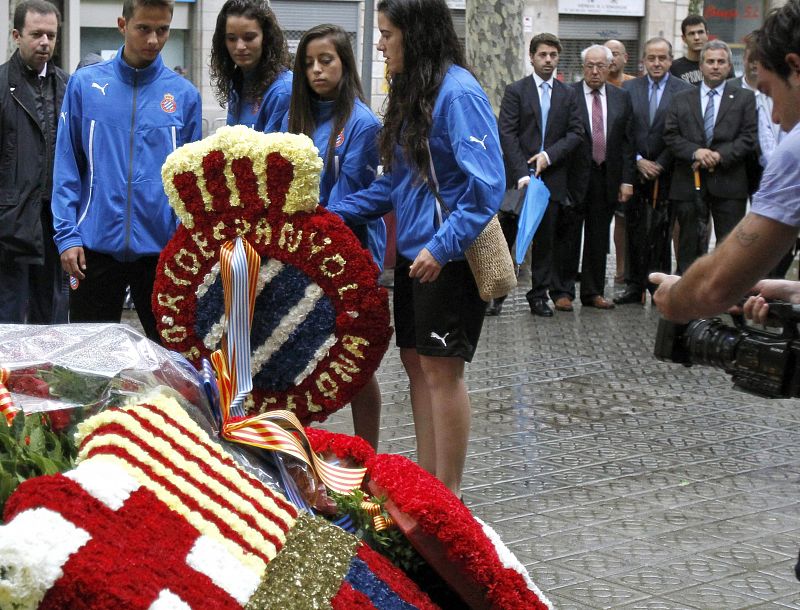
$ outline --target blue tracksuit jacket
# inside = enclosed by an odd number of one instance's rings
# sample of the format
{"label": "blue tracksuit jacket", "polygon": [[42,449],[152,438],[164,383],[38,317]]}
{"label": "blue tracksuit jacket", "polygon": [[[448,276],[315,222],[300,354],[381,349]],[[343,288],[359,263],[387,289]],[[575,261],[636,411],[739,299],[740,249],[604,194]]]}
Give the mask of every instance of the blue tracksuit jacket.
{"label": "blue tracksuit jacket", "polygon": [[254,123],[240,123],[239,95],[235,90],[230,91],[228,102],[227,125],[247,124],[257,131],[271,133],[280,131],[281,122],[288,112],[291,98],[292,74],[289,70],[283,70],[275,79],[265,93],[263,98]]}
{"label": "blue tracksuit jacket", "polygon": [[201,101],[199,93],[189,81],[165,67],[160,56],[145,69],[134,69],[124,62],[121,48],[114,59],[80,69],[70,79],[62,105],[56,145],[52,202],[56,242],[59,252],[78,245],[110,255],[123,262],[147,255],[158,255],[177,228],[177,218],[168,204],[161,177],[161,167],[167,155],[180,146],[201,137]]}
{"label": "blue tracksuit jacket", "polygon": [[[336,142],[333,167],[324,167],[320,180],[320,204],[326,208],[330,203],[339,201],[348,195],[366,188],[372,183],[376,176],[379,159],[377,148],[377,138],[381,125],[376,116],[366,104],[357,99],[352,112]],[[326,161],[330,132],[333,126],[333,102],[315,102],[314,113],[317,126],[312,138],[321,158]],[[367,245],[377,265],[382,269],[386,245],[386,226],[381,218],[368,223]]]}
{"label": "blue tracksuit jacket", "polygon": [[452,65],[442,83],[434,106],[429,141],[433,169],[440,193],[450,212],[439,221],[435,196],[416,170],[407,163],[400,148],[396,148],[392,171],[375,180],[369,188],[352,194],[337,202],[331,202],[327,207],[355,225],[381,216],[393,208],[396,212],[398,253],[412,261],[423,248],[427,248],[440,264],[464,258],[464,252],[499,208],[505,185],[505,176],[495,117],[487,97],[474,77],[466,69]]}

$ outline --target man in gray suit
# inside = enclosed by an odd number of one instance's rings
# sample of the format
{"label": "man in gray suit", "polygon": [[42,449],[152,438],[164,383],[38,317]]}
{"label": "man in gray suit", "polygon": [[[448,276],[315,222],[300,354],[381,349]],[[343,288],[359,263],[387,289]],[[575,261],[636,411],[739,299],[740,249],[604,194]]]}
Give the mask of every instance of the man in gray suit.
{"label": "man in gray suit", "polygon": [[624,83],[623,87],[630,95],[633,109],[632,130],[637,171],[638,175],[634,187],[634,195],[626,205],[627,254],[628,260],[625,292],[613,300],[617,304],[642,303],[643,293],[647,286],[647,276],[650,271],[669,271],[670,261],[669,241],[661,245],[661,252],[652,257],[652,244],[648,242],[647,229],[648,206],[666,208],[673,161],[672,153],[666,146],[663,135],[667,109],[678,92],[691,90],[692,86],[668,73],[672,62],[672,46],[665,38],[657,37],[647,41],[642,59],[647,75]]}
{"label": "man in gray suit", "polygon": [[[705,239],[698,231],[698,222],[704,221],[703,215],[710,211],[713,217],[716,240],[718,245],[745,215],[748,192],[746,161],[757,146],[757,127],[755,99],[753,92],[726,82],[731,63],[731,51],[723,41],[714,40],[704,44],[699,63],[704,78],[701,86],[676,96],[666,117],[664,138],[675,158],[675,166],[670,189],[670,199],[674,201],[676,218],[680,225],[680,232],[677,255],[678,273],[682,273],[705,251]],[[695,171],[699,171],[703,209],[698,208],[695,178]]]}

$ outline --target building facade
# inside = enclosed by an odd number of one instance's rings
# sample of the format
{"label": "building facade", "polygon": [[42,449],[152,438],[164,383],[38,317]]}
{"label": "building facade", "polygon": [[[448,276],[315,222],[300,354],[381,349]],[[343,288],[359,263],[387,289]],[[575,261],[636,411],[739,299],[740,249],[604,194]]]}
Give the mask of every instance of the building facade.
{"label": "building facade", "polygon": [[[625,43],[629,54],[628,73],[637,74],[644,41],[654,36],[662,36],[673,42],[677,57],[684,51],[679,24],[689,11],[689,0],[519,0],[510,16],[506,7],[505,18],[518,20],[523,27],[509,28],[515,36],[501,43],[518,46],[518,63],[505,71],[510,81],[530,73],[527,49],[532,35],[546,31],[555,33],[561,38],[564,48],[559,68],[560,75],[566,82],[581,78],[579,51],[592,43],[614,38]],[[385,98],[386,86],[383,59],[374,46],[378,37],[374,7],[363,0],[272,0],[271,5],[287,35],[290,51],[294,50],[303,31],[316,24],[329,22],[341,25],[350,35],[373,108],[379,112]],[[201,92],[204,106],[204,127],[207,132],[224,123],[225,112],[215,99],[209,83],[208,61],[216,18],[224,0],[176,0],[170,39],[163,52],[164,61],[171,67],[182,66]],[[121,37],[116,27],[116,19],[121,13],[121,0],[53,0],[64,16],[57,55],[58,64],[69,72],[73,72],[81,58],[91,51],[107,57],[121,45]],[[731,21],[731,27],[718,28],[736,37],[758,24],[767,10],[783,1],[707,0],[705,10],[711,17]],[[467,1],[478,3],[501,3],[505,0],[449,0],[457,31],[469,51],[471,40],[466,25]],[[15,0],[0,0],[0,29],[10,33]],[[0,61],[5,61],[15,47],[9,34],[7,47],[0,49]],[[480,55],[473,53],[469,58],[477,66],[481,63]],[[736,45],[741,40],[727,40]],[[491,68],[483,65],[484,73]]]}

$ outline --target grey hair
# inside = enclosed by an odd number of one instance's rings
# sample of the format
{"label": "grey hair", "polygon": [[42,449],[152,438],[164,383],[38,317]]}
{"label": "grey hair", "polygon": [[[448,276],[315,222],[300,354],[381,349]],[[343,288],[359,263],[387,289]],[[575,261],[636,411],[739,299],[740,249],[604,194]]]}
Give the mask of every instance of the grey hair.
{"label": "grey hair", "polygon": [[707,41],[700,52],[700,61],[701,65],[704,61],[706,50],[725,50],[727,54],[728,62],[730,64],[732,64],[732,53],[730,47],[724,41],[717,39]]}
{"label": "grey hair", "polygon": [[610,64],[613,60],[613,53],[609,48],[598,44],[594,44],[582,50],[580,55],[582,64],[585,63],[585,58],[588,52],[596,50],[602,50],[606,57],[606,61]]}
{"label": "grey hair", "polygon": [[667,45],[668,49],[669,57],[672,58],[673,56],[673,47],[670,41],[665,38],[661,37],[653,37],[645,42],[643,53],[643,57],[645,57],[647,53],[647,47],[653,44],[658,44],[663,43]]}

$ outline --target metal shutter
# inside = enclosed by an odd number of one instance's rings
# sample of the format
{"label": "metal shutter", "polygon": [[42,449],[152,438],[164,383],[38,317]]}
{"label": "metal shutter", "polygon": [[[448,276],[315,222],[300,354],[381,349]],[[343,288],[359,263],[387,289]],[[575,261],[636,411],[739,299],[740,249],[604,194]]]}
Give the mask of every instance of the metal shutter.
{"label": "metal shutter", "polygon": [[579,53],[592,44],[601,44],[609,39],[616,39],[624,44],[628,53],[628,61],[624,72],[637,75],[639,71],[640,56],[639,25],[639,18],[601,17],[590,17],[566,15],[560,15],[558,36],[561,40],[563,49],[559,62],[559,74],[563,76],[564,82],[573,82],[579,80],[584,76]]}
{"label": "metal shutter", "polygon": [[271,0],[270,6],[276,15],[287,39],[289,50],[293,55],[296,50],[300,38],[305,31],[319,24],[330,23],[341,26],[348,34],[357,57],[361,57],[358,51],[360,29],[359,18],[359,9],[360,3],[356,1],[344,1],[328,0],[324,1],[304,0]]}

